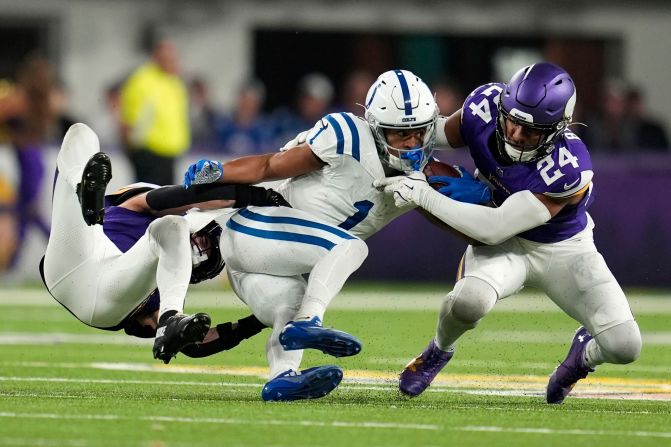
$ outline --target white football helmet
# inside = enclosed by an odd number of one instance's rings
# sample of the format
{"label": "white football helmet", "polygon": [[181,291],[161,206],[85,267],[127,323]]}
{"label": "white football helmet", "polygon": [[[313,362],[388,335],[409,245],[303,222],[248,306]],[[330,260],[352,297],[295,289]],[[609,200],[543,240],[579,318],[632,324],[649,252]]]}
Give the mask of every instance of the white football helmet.
{"label": "white football helmet", "polygon": [[[418,77],[409,71],[397,69],[388,71],[380,75],[370,88],[366,96],[365,109],[365,118],[373,133],[380,159],[391,168],[407,173],[417,170],[421,171],[431,156],[435,142],[435,130],[438,108],[433,95],[427,85]],[[383,129],[421,129],[426,128],[422,145],[411,149],[403,148],[395,148],[388,144],[385,134]]]}

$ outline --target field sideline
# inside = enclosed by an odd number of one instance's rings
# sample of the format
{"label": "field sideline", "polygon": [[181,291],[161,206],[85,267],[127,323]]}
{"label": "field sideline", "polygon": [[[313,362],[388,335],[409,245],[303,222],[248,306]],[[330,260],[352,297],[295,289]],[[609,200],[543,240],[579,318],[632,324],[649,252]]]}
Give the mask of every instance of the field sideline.
{"label": "field sideline", "polygon": [[[355,333],[364,342],[364,350],[356,357],[336,359],[313,352],[305,353],[303,367],[337,363],[346,372],[343,384],[326,399],[288,403],[262,403],[259,395],[266,376],[264,347],[267,331],[231,351],[206,359],[189,359],[181,355],[167,366],[151,359],[151,342],[86,328],[38,288],[0,289],[0,308],[3,314],[0,344],[0,446],[309,446],[500,445],[565,445],[572,443],[615,446],[671,445],[671,324],[671,295],[661,292],[627,291],[643,333],[644,347],[641,359],[632,365],[605,365],[575,388],[574,395],[559,407],[544,404],[544,389],[549,374],[564,356],[577,325],[544,297],[530,292],[501,302],[477,329],[463,337],[453,360],[424,395],[413,400],[402,397],[396,389],[397,375],[405,364],[423,349],[433,333],[437,310],[448,286],[359,284],[348,286],[328,312],[324,323]],[[200,287],[190,295],[187,311],[207,310],[217,323],[246,316],[246,309],[227,288],[223,291]]]}

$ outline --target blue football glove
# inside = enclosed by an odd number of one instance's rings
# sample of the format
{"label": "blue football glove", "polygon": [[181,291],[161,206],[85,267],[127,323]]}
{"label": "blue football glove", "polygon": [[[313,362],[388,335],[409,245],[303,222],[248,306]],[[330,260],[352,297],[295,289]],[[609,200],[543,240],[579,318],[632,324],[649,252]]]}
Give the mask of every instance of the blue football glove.
{"label": "blue football glove", "polygon": [[438,192],[454,200],[466,203],[485,205],[491,201],[491,192],[487,185],[477,180],[462,166],[457,167],[462,177],[431,176],[427,179],[429,183],[442,183],[446,185],[439,188]]}
{"label": "blue football glove", "polygon": [[412,167],[413,171],[420,171],[421,166],[424,159],[424,152],[419,149],[415,150],[411,150],[402,152],[401,151],[400,158],[406,160],[410,160]]}
{"label": "blue football glove", "polygon": [[223,175],[223,169],[220,162],[211,160],[202,159],[190,165],[184,175],[183,186],[186,188],[194,184],[212,183],[220,179]]}

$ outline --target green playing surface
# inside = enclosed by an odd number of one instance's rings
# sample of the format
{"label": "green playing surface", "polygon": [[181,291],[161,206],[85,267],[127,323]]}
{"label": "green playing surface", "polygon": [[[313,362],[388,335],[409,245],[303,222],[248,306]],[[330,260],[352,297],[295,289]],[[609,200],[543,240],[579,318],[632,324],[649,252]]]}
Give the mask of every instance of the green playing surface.
{"label": "green playing surface", "polygon": [[[356,334],[365,345],[357,357],[335,359],[314,351],[305,354],[302,367],[337,364],[346,372],[342,385],[324,399],[286,403],[264,403],[259,396],[266,377],[265,342],[268,330],[230,351],[205,359],[190,359],[180,355],[167,366],[151,358],[151,342],[135,340],[120,333],[109,333],[85,327],[40,289],[0,289],[0,446],[340,446],[549,446],[556,445],[659,446],[671,444],[671,294],[629,291],[632,306],[643,333],[644,347],[640,360],[630,365],[604,365],[579,384],[563,405],[546,405],[543,393],[548,376],[565,355],[577,325],[541,295],[525,294],[500,302],[482,324],[461,339],[455,357],[425,394],[412,400],[399,395],[395,382],[404,365],[422,350],[433,335],[437,311],[448,286],[349,285],[326,314],[325,324]],[[215,322],[233,320],[248,314],[228,289],[197,288],[189,297],[187,311],[209,311]]]}

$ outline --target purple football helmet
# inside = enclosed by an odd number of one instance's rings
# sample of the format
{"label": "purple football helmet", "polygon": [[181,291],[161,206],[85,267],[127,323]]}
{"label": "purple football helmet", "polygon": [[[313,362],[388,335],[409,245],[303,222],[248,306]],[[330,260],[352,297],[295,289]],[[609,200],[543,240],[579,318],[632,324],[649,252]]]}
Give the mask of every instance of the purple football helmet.
{"label": "purple football helmet", "polygon": [[[567,127],[571,122],[576,100],[576,90],[573,80],[565,70],[551,63],[543,62],[524,67],[515,74],[505,86],[499,101],[497,127],[496,131],[499,153],[505,159],[515,162],[527,162],[537,160],[552,152],[555,140]],[[522,146],[508,139],[506,135],[506,119],[525,127],[531,134],[540,136],[536,144]]]}

